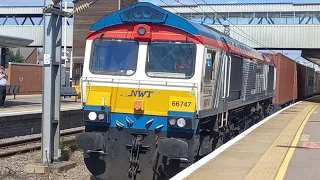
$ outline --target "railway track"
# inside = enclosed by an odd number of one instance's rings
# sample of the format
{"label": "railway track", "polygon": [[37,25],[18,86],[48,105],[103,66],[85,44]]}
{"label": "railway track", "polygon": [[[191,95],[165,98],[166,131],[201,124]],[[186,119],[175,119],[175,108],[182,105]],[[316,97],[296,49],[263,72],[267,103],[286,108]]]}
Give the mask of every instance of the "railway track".
{"label": "railway track", "polygon": [[[18,154],[24,153],[36,150],[40,150],[41,148],[41,137],[35,137],[31,138],[18,140],[8,142],[0,143],[0,158],[11,156]],[[80,130],[75,130],[61,133],[61,137],[67,138],[66,139],[64,142],[70,142],[75,140],[75,135],[83,131],[83,129],[78,129]]]}

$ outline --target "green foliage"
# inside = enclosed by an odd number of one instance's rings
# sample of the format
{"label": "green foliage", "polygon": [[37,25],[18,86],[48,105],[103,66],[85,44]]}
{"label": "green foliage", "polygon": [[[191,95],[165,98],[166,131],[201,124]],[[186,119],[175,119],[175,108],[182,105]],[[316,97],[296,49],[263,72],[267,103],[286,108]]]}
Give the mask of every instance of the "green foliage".
{"label": "green foliage", "polygon": [[11,49],[9,52],[9,62],[22,63],[26,62],[25,61],[20,51],[20,50],[19,48],[15,54]]}
{"label": "green foliage", "polygon": [[34,156],[33,161],[35,163],[41,163],[41,155],[36,155],[38,156]]}
{"label": "green foliage", "polygon": [[61,157],[58,159],[61,161],[68,161],[71,157],[73,153],[74,152],[79,149],[77,147],[75,141],[75,139],[71,139],[67,140],[63,137],[60,137],[60,141]]}

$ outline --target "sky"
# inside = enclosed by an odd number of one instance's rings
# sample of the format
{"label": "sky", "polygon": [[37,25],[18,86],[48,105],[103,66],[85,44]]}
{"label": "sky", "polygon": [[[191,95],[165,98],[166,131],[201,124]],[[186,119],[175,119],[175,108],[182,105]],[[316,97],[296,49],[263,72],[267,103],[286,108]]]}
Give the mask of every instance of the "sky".
{"label": "sky", "polygon": [[[40,6],[44,4],[44,0],[0,0],[0,6]],[[266,0],[204,0],[208,3],[262,3],[266,2]],[[293,2],[298,3],[315,2],[319,2],[319,0],[268,0],[268,2]],[[165,5],[159,0],[140,0],[138,1],[145,2],[150,2],[154,4],[161,5]],[[176,0],[162,0],[165,2],[170,5],[177,4]],[[194,4],[194,1],[192,0],[180,0],[181,3],[186,4]],[[201,0],[194,0],[198,3],[203,3],[203,1]],[[67,0],[70,2],[72,2],[72,0]],[[84,1],[86,0],[82,0]]]}

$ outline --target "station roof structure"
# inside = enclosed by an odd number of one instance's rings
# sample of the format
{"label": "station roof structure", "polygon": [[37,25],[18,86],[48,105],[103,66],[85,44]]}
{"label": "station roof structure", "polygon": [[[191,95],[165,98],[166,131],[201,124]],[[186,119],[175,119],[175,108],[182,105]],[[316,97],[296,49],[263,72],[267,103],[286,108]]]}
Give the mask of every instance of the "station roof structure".
{"label": "station roof structure", "polygon": [[34,40],[29,39],[20,37],[16,37],[3,35],[0,35],[0,47],[5,47],[12,48],[23,47],[27,46],[33,42]]}
{"label": "station roof structure", "polygon": [[302,50],[302,52],[301,56],[307,60],[319,66],[320,66],[320,49],[309,49],[305,50]]}

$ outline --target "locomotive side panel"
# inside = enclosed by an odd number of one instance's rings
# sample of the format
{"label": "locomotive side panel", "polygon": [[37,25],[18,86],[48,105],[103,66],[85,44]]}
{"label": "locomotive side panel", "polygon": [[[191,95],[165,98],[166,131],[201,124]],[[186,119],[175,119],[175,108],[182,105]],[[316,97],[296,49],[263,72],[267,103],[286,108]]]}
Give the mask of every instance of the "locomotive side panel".
{"label": "locomotive side panel", "polygon": [[243,86],[242,84],[243,91],[242,96],[243,100],[249,100],[265,96],[265,91],[263,87],[264,79],[264,63],[256,61],[246,59],[244,60],[243,69]]}
{"label": "locomotive side panel", "polygon": [[240,57],[232,55],[231,57],[232,59],[231,67],[230,84],[230,94],[229,101],[240,100],[241,98],[242,87],[243,81],[242,76],[243,78],[243,71],[241,67],[243,67],[244,60]]}

